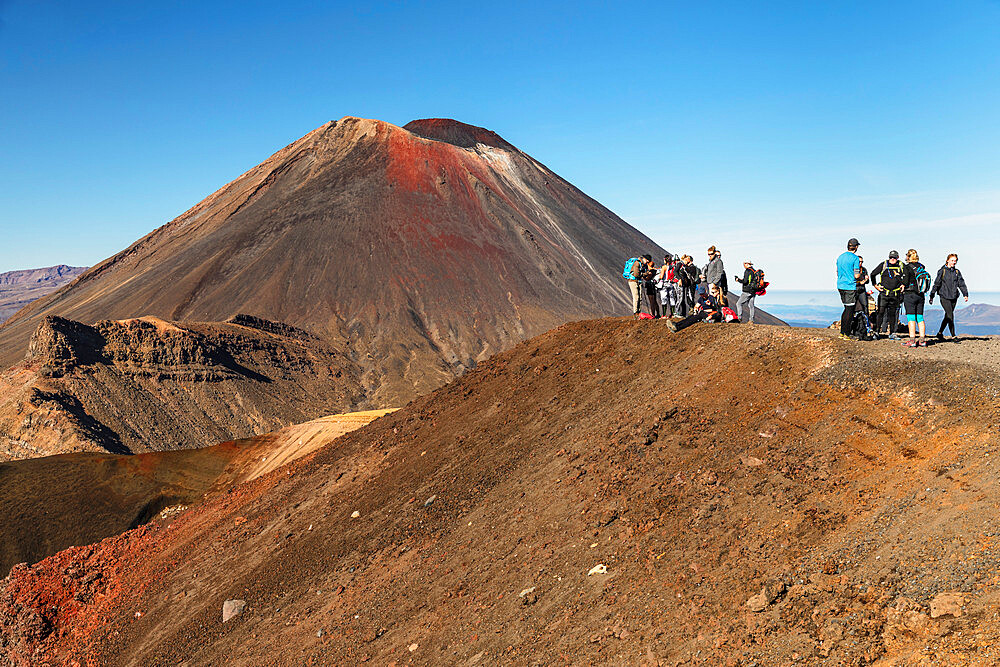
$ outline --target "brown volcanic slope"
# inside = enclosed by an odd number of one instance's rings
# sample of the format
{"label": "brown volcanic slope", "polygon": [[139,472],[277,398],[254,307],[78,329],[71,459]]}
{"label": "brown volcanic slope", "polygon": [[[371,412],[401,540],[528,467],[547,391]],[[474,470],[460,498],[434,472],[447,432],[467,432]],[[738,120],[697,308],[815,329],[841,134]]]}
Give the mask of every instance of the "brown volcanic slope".
{"label": "brown volcanic slope", "polygon": [[343,351],[302,330],[240,314],[225,323],[172,323],[152,318],[99,322],[93,326],[54,317],[45,318],[35,333],[24,361],[0,374],[0,461],[52,454],[85,451],[126,453],[208,446],[222,441],[267,432],[323,414],[350,410],[364,402],[359,370]]}
{"label": "brown volcanic slope", "polygon": [[[0,648],[13,664],[82,660],[94,664],[559,664],[995,664],[1000,643],[998,561],[998,364],[944,363],[945,345],[904,353],[898,346],[836,341],[830,332],[772,327],[699,325],[674,336],[659,324],[610,319],[568,324],[498,355],[442,389],[293,463],[188,510],[167,527],[151,524],[95,545],[68,549],[31,567],[17,566],[0,586]],[[995,358],[998,341],[964,341],[976,360]],[[243,614],[222,625],[221,607],[228,598],[247,601]],[[608,572],[588,575],[600,563]]]}
{"label": "brown volcanic slope", "polygon": [[439,385],[513,343],[571,319],[627,312],[627,291],[619,276],[624,259],[639,252],[660,252],[655,244],[591,198],[490,131],[449,120],[417,120],[402,128],[383,122],[349,117],[326,124],[296,141],[178,217],[87,272],[74,285],[29,306],[0,329],[0,366],[19,361],[35,328],[47,314],[89,323],[151,315],[167,320],[220,321],[242,312],[302,327],[331,341],[351,340],[351,357],[362,367],[364,387],[376,405],[398,405]]}
{"label": "brown volcanic slope", "polygon": [[5,321],[21,308],[31,302],[48,294],[69,283],[85,271],[87,267],[72,267],[65,265],[58,265],[39,269],[20,270],[0,273],[0,324]]}
{"label": "brown volcanic slope", "polygon": [[95,542],[155,519],[162,511],[169,516],[185,505],[201,501],[206,494],[222,493],[236,484],[252,480],[326,445],[331,440],[364,425],[389,411],[369,411],[333,415],[289,427],[274,433],[198,449],[130,455],[87,453],[61,455],[0,464],[0,536],[0,573],[6,574],[15,563],[33,562],[70,546]]}

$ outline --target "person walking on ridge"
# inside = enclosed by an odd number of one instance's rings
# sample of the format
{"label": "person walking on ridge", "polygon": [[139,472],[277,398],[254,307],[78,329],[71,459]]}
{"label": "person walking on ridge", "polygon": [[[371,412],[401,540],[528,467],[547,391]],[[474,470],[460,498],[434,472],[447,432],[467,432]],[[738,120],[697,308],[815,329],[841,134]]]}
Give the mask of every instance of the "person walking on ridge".
{"label": "person walking on ridge", "polygon": [[929,303],[933,304],[935,295],[939,295],[944,314],[939,330],[936,336],[938,340],[944,340],[943,332],[947,324],[952,340],[956,338],[954,314],[960,291],[967,303],[969,299],[968,290],[961,271],[956,267],[959,255],[952,253],[947,256],[945,264],[939,269],[929,295]]}
{"label": "person walking on ridge", "polygon": [[891,250],[888,259],[877,265],[871,274],[872,285],[878,292],[876,335],[886,335],[893,340],[897,340],[896,329],[899,319],[899,313],[904,285],[904,270],[896,250]]}
{"label": "person walking on ridge", "polygon": [[841,319],[840,339],[847,339],[850,335],[858,295],[857,282],[861,275],[861,267],[859,258],[856,252],[860,244],[856,238],[850,238],[847,244],[847,251],[841,254],[836,260],[837,276],[837,286],[844,309]]}
{"label": "person walking on ridge", "polygon": [[755,309],[755,301],[756,293],[760,288],[758,277],[751,260],[747,260],[743,263],[744,269],[744,274],[742,279],[734,275],[736,282],[742,284],[742,293],[737,303],[737,314],[741,323],[744,305],[748,307],[749,313],[748,323],[754,323]]}
{"label": "person walking on ridge", "polygon": [[[925,296],[931,285],[931,278],[925,267],[919,260],[919,255],[915,249],[909,249],[906,254],[906,263],[904,268],[906,273],[903,300],[906,313],[909,338],[904,344],[908,347],[926,347],[924,314]],[[919,340],[914,338],[919,332]]]}

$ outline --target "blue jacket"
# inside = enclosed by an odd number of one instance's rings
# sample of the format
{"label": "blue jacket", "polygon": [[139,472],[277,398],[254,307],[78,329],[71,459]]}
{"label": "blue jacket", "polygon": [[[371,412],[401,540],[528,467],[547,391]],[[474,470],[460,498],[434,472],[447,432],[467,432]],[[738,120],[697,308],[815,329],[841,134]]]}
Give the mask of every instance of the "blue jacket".
{"label": "blue jacket", "polygon": [[860,268],[860,261],[858,256],[854,252],[846,251],[836,259],[837,273],[837,286],[838,290],[842,290],[853,291],[857,289],[857,283],[855,274]]}

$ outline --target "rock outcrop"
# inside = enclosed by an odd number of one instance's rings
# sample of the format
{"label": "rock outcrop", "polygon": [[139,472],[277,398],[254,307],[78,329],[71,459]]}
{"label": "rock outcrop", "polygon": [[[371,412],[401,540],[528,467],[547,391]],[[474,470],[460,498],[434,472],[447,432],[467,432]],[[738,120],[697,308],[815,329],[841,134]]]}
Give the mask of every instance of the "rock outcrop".
{"label": "rock outcrop", "polygon": [[92,325],[52,316],[43,319],[31,339],[23,362],[0,375],[0,460],[82,451],[132,453],[207,446],[222,441],[264,433],[333,412],[350,410],[366,403],[358,369],[343,351],[298,328],[239,314],[226,323],[175,323],[149,317],[118,321],[100,321]]}

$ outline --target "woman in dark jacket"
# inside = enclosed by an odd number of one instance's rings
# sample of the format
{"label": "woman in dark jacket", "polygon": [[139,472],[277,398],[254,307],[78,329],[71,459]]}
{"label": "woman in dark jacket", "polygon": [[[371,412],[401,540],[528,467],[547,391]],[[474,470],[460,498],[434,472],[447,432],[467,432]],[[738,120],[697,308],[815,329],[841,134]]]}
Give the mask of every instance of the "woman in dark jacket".
{"label": "woman in dark jacket", "polygon": [[952,253],[946,257],[946,264],[939,269],[929,296],[929,303],[933,304],[934,298],[936,294],[940,296],[941,304],[944,311],[944,316],[936,337],[940,340],[944,339],[943,332],[946,324],[950,331],[952,338],[956,337],[954,317],[954,312],[960,291],[967,303],[969,298],[967,286],[961,273],[957,268],[958,254]]}

